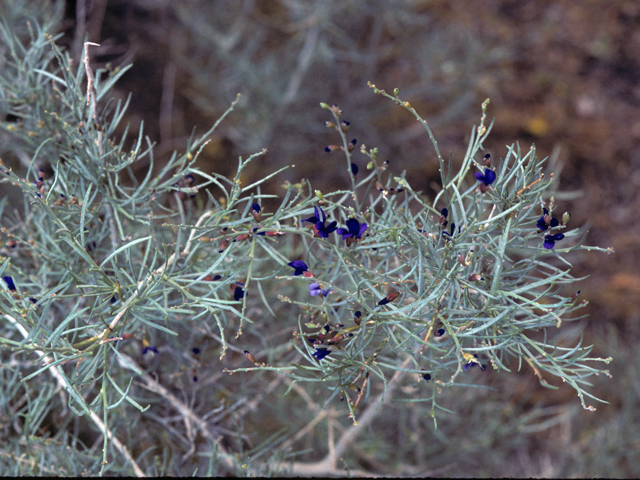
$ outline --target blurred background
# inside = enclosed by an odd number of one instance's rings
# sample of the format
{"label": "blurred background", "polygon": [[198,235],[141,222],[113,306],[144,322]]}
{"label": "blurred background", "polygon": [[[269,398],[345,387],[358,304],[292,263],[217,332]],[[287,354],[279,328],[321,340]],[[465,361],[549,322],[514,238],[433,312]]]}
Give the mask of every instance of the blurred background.
{"label": "blurred background", "polygon": [[[511,374],[486,374],[493,391],[452,392],[444,403],[457,414],[439,417],[437,431],[418,404],[391,403],[344,458],[371,474],[398,475],[548,477],[640,477],[640,362],[633,352],[640,341],[640,220],[640,1],[484,0],[473,2],[450,0],[213,0],[101,0],[33,1],[0,3],[0,14],[9,21],[31,15],[54,22],[64,35],[61,42],[78,62],[85,36],[102,46],[92,49],[93,67],[117,68],[134,63],[116,89],[120,98],[133,94],[127,120],[133,138],[143,120],[145,133],[156,143],[156,159],[166,158],[175,149],[184,149],[193,128],[200,134],[210,127],[240,92],[241,103],[216,132],[199,159],[201,170],[233,174],[238,160],[266,147],[269,152],[246,171],[247,178],[293,164],[265,188],[280,195],[282,182],[311,178],[313,187],[326,191],[348,186],[342,159],[324,152],[324,147],[339,140],[323,123],[331,118],[318,103],[338,104],[352,125],[348,135],[369,147],[377,146],[396,176],[405,170],[412,187],[432,197],[439,182],[438,163],[425,131],[407,111],[373,93],[366,82],[391,92],[395,87],[429,123],[444,155],[451,153],[454,163],[462,160],[472,126],[479,123],[482,102],[489,97],[488,118],[496,121],[485,147],[497,161],[506,155],[506,146],[518,141],[525,152],[534,143],[540,156],[550,156],[557,167],[559,213],[570,211],[572,224],[590,230],[587,243],[616,249],[613,255],[596,253],[575,258],[574,276],[589,276],[579,284],[590,318],[566,326],[565,338],[583,331],[585,344],[594,344],[594,357],[614,356],[609,368],[614,378],[596,378],[592,392],[610,404],[593,403],[596,413],[582,410],[572,388],[560,385],[558,390],[543,389],[529,369]],[[277,387],[239,421],[249,443],[258,444],[278,430],[288,439],[311,421],[314,410],[302,400]],[[326,450],[325,420],[288,447],[301,452],[297,460],[319,460]],[[260,390],[274,378],[263,375],[244,379]],[[220,372],[222,368],[212,355],[210,370]],[[354,161],[364,170],[365,157],[356,153]],[[345,427],[350,423],[344,414],[338,421]]]}

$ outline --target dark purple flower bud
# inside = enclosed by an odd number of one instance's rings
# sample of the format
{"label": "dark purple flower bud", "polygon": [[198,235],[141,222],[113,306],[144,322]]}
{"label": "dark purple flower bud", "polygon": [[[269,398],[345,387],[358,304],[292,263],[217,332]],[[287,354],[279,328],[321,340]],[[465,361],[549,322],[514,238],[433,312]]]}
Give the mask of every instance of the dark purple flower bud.
{"label": "dark purple flower bud", "polygon": [[324,348],[316,348],[316,351],[311,355],[320,361],[321,360],[331,353],[331,350]]}
{"label": "dark purple flower bud", "polygon": [[144,355],[149,352],[159,353],[159,352],[155,346],[147,346],[142,349],[141,354]]}
{"label": "dark purple flower bud", "polygon": [[251,362],[255,364],[256,362],[256,360],[253,354],[252,355],[249,351],[245,350],[244,353],[247,359]]}
{"label": "dark purple flower bud", "polygon": [[431,380],[431,375],[427,373],[422,375],[423,379],[427,382]]}
{"label": "dark purple flower bud", "polygon": [[244,289],[242,287],[244,286],[244,282],[237,282],[232,286],[233,288],[235,284],[234,293],[234,301],[238,301],[244,297],[245,293]]}
{"label": "dark purple flower bud", "polygon": [[261,208],[259,204],[255,202],[252,206],[252,216],[254,217],[255,221],[259,223],[261,219]]}
{"label": "dark purple flower bud", "polygon": [[357,176],[358,172],[359,172],[359,168],[358,167],[355,163],[351,163],[350,165],[351,167],[351,171],[353,175],[353,176]]}
{"label": "dark purple flower bud", "polygon": [[483,159],[483,162],[486,167],[490,167],[491,165],[491,156],[488,152],[487,155],[486,153]]}
{"label": "dark purple flower bud", "polygon": [[347,132],[350,126],[350,122],[344,120],[340,122],[341,128],[341,130],[345,133]]}
{"label": "dark purple flower bud", "polygon": [[353,151],[354,150],[357,143],[357,139],[353,138],[355,139],[352,139],[350,143],[349,143],[347,147],[349,152]]}
{"label": "dark purple flower bud", "polygon": [[334,152],[341,149],[340,148],[338,145],[327,145],[329,146],[325,147],[325,152],[332,153],[330,152]]}
{"label": "dark purple flower bud", "polygon": [[385,305],[393,301],[400,295],[399,292],[391,292],[384,298],[377,303],[378,307],[379,306]]}
{"label": "dark purple flower bud", "polygon": [[14,282],[11,276],[4,276],[2,277],[8,288],[11,291],[16,291],[16,287]]}
{"label": "dark purple flower bud", "polygon": [[578,290],[574,292],[571,297],[572,300],[576,300],[577,298],[580,294],[580,290]]}
{"label": "dark purple flower bud", "polygon": [[303,274],[304,274],[309,271],[307,264],[300,260],[295,260],[287,264],[289,266],[295,269],[294,270],[293,276],[297,276]]}
{"label": "dark purple flower bud", "polygon": [[445,329],[443,328],[439,328],[434,334],[435,337],[442,337],[445,333]]}
{"label": "dark purple flower bud", "polygon": [[555,242],[563,239],[564,235],[561,233],[555,233],[557,234],[550,235],[546,235],[544,238],[544,242],[543,244],[544,248],[549,249],[553,249],[555,245]]}
{"label": "dark purple flower bud", "polygon": [[444,228],[447,226],[448,222],[447,220],[448,216],[448,210],[447,208],[443,208],[441,212],[441,215],[439,219],[439,224]]}
{"label": "dark purple flower bud", "polygon": [[361,324],[362,316],[361,312],[359,311],[355,311],[353,319],[355,324],[359,326]]}
{"label": "dark purple flower bud", "polygon": [[28,298],[33,304],[37,304],[37,299],[34,297],[30,297]]}
{"label": "dark purple flower bud", "polygon": [[200,349],[196,347],[195,346],[192,350],[192,352],[194,355],[198,355],[200,353]]}

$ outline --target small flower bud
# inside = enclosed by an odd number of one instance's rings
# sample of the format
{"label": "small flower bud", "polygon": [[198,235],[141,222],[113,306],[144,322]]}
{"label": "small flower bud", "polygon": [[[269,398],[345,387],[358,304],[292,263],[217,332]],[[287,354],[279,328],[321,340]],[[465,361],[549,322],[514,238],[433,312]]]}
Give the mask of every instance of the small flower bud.
{"label": "small flower bud", "polygon": [[342,120],[340,124],[342,132],[345,133],[349,130],[350,126],[350,122]]}
{"label": "small flower bud", "polygon": [[468,280],[473,282],[474,281],[484,280],[485,279],[478,274],[479,273],[474,273],[469,276]]}
{"label": "small flower bud", "polygon": [[357,143],[357,139],[353,138],[355,139],[350,140],[352,141],[348,144],[348,151],[351,152],[354,150]]}
{"label": "small flower bud", "polygon": [[336,127],[335,123],[334,123],[330,121],[326,121],[325,124],[328,128],[336,128]]}
{"label": "small flower bud", "polygon": [[334,114],[339,115],[343,114],[342,113],[342,112],[338,106],[339,105],[335,104],[333,106],[332,104],[331,110],[332,110]]}
{"label": "small flower bud", "polygon": [[16,291],[16,287],[14,282],[11,276],[3,276],[2,278],[7,285],[9,291]]}
{"label": "small flower bud", "polygon": [[249,351],[245,350],[244,353],[244,354],[249,361],[255,364],[256,362],[256,360],[253,354],[252,355]]}
{"label": "small flower bud", "polygon": [[380,306],[385,305],[395,300],[400,294],[399,292],[393,292],[389,293],[386,297],[379,301],[377,305]]}
{"label": "small flower bud", "polygon": [[337,145],[327,145],[329,146],[325,147],[325,152],[332,153],[330,152],[334,152],[340,150],[340,147]]}
{"label": "small flower bud", "polygon": [[252,206],[252,212],[251,210],[252,215],[255,220],[255,221],[259,223],[261,219],[261,208],[259,204],[255,202]]}
{"label": "small flower bud", "polygon": [[486,167],[490,167],[491,165],[491,155],[488,153],[484,156],[483,161],[483,162]]}
{"label": "small flower bud", "polygon": [[400,88],[394,88],[393,94],[397,97],[398,97],[400,92],[399,89]]}
{"label": "small flower bud", "polygon": [[362,319],[362,315],[360,311],[355,311],[353,319],[354,323],[359,326],[361,323]]}
{"label": "small flower bud", "polygon": [[562,224],[564,225],[568,224],[568,220],[569,221],[571,216],[570,213],[566,212],[562,215]]}

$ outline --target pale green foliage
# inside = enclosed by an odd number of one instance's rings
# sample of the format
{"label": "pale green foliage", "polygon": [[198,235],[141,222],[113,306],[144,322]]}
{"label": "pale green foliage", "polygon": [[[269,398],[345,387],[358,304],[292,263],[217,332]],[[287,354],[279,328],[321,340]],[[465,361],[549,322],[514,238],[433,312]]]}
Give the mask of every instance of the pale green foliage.
{"label": "pale green foliage", "polygon": [[[2,418],[24,417],[24,422],[2,424],[4,438],[18,438],[7,452],[14,461],[26,450],[33,456],[49,441],[48,454],[63,456],[68,444],[77,452],[80,441],[78,418],[89,416],[102,432],[110,429],[134,458],[112,461],[125,450],[103,435],[103,466],[76,452],[77,463],[58,467],[63,476],[102,472],[130,474],[136,462],[146,474],[174,474],[199,468],[211,474],[246,472],[244,461],[259,473],[270,474],[288,468],[284,434],[278,431],[249,449],[243,446],[243,404],[263,389],[251,385],[261,370],[280,374],[288,390],[315,383],[313,400],[328,406],[342,396],[354,423],[360,419],[359,401],[380,402],[400,383],[399,401],[430,403],[429,416],[450,408],[438,400],[445,387],[483,384],[477,376],[526,368],[543,378],[556,375],[576,390],[584,407],[588,376],[604,372],[591,365],[589,347],[556,345],[546,339],[545,330],[560,328],[582,304],[564,286],[574,283],[566,253],[585,248],[585,233],[562,225],[566,238],[551,251],[542,247],[543,234],[535,228],[544,206],[555,211],[544,195],[550,184],[534,148],[523,153],[516,144],[496,166],[497,180],[482,194],[472,173],[482,170],[483,143],[491,128],[485,125],[485,103],[480,126],[472,128],[468,148],[461,163],[443,159],[426,122],[400,96],[372,88],[410,111],[423,124],[439,158],[442,187],[433,200],[412,189],[410,181],[376,158],[377,150],[361,146],[369,167],[353,175],[348,140],[341,128],[336,129],[345,156],[342,171],[352,182],[350,190],[316,193],[310,183],[288,184],[277,209],[263,212],[259,221],[252,214],[252,205],[275,196],[262,193],[259,186],[279,172],[248,180],[242,177],[245,166],[263,152],[239,160],[236,178],[230,179],[195,168],[196,157],[216,127],[189,140],[186,150],[159,167],[154,164],[152,144],[141,134],[133,141],[113,136],[127,105],[109,99],[110,90],[125,71],[95,71],[95,90],[86,87],[85,65],[74,65],[34,23],[29,39],[21,42],[5,24],[1,32],[6,50],[1,82],[2,108],[5,144],[3,153],[25,159],[23,168],[5,169],[2,178],[22,192],[23,206],[2,204],[2,276],[12,276],[18,290],[1,289]],[[300,222],[312,216],[316,205],[341,226],[351,217],[369,225],[363,238],[349,246],[335,232],[323,240]],[[332,350],[322,361],[313,357],[314,347],[307,339],[323,335],[325,324],[333,327],[332,340],[315,346]],[[288,261],[305,260],[315,277],[293,276]],[[329,296],[310,297],[308,285],[316,281],[331,289]],[[245,379],[222,389],[223,369]],[[15,463],[11,474],[40,473],[29,464]],[[194,376],[209,403],[195,406]],[[147,176],[136,178],[131,167],[147,161]],[[189,426],[174,427],[169,419],[176,410]],[[457,228],[441,227],[441,208],[449,208],[448,222]],[[257,360],[250,368],[241,352],[247,347]],[[336,126],[341,120],[339,109],[326,106]],[[54,175],[41,181],[38,170],[49,165]],[[464,371],[473,363],[485,364],[487,372]],[[55,431],[47,431],[47,416],[57,416]],[[359,326],[352,321],[355,310],[363,312]],[[393,301],[378,305],[387,294]],[[228,435],[230,447],[218,439]],[[233,298],[240,287],[246,295]]]}

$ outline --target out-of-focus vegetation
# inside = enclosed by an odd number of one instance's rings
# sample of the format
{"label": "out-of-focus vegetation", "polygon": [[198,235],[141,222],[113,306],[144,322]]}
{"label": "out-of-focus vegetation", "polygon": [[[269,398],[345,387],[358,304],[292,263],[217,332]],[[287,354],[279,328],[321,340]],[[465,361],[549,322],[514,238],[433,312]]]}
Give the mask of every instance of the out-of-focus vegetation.
{"label": "out-of-focus vegetation", "polygon": [[[334,459],[328,446],[351,426],[338,402],[322,410],[322,399],[295,387],[285,396],[289,384],[282,378],[267,373],[226,375],[222,368],[235,366],[238,358],[203,354],[199,370],[200,386],[159,394],[156,387],[145,401],[154,405],[144,418],[150,432],[166,426],[163,438],[147,438],[134,453],[157,456],[158,474],[190,474],[209,459],[192,458],[191,445],[224,437],[223,446],[240,454],[235,463],[223,455],[209,466],[212,473],[234,472],[242,463],[266,475],[289,464],[332,460],[304,473],[368,472],[372,474],[438,476],[573,476],[638,477],[639,471],[640,361],[633,351],[640,338],[639,222],[637,218],[640,153],[640,5],[635,2],[506,1],[467,2],[423,1],[242,1],[96,0],[92,2],[15,1],[0,2],[0,18],[16,26],[31,16],[55,25],[78,62],[85,33],[98,44],[92,56],[94,67],[119,68],[134,62],[117,87],[122,99],[132,92],[128,116],[134,139],[141,119],[147,135],[156,140],[156,165],[177,149],[184,149],[193,126],[204,133],[240,92],[242,101],[203,151],[199,165],[204,170],[232,175],[237,158],[266,147],[270,152],[246,169],[247,179],[287,164],[296,164],[265,188],[281,195],[280,183],[307,177],[320,189],[346,187],[344,177],[326,166],[328,137],[319,101],[335,102],[350,116],[352,136],[368,146],[375,146],[397,172],[407,170],[412,186],[430,196],[437,192],[438,163],[421,126],[407,112],[372,95],[366,81],[390,88],[397,86],[431,124],[443,153],[451,152],[454,161],[462,157],[478,104],[490,96],[489,117],[497,119],[487,148],[496,160],[506,155],[505,145],[518,138],[526,150],[532,143],[558,167],[561,190],[576,193],[555,198],[568,205],[576,224],[590,224],[590,243],[615,247],[616,255],[594,255],[577,259],[575,276],[590,275],[580,286],[591,316],[568,331],[574,335],[580,330],[599,356],[613,355],[612,378],[595,383],[594,394],[611,402],[592,414],[579,408],[574,391],[566,385],[555,391],[543,388],[527,368],[512,376],[486,373],[483,382],[497,390],[464,390],[450,396],[446,405],[456,413],[440,419],[436,430],[421,404],[392,403],[381,406],[381,413]],[[102,447],[100,436],[81,420],[68,420],[62,404],[59,411],[45,412],[44,428],[51,436],[66,427],[72,434],[51,440],[36,437],[28,446],[12,444],[0,457],[5,472],[72,475],[94,468],[93,453]],[[222,427],[206,436],[172,420],[185,405]],[[4,147],[0,153],[6,164],[18,166],[24,159],[7,156]],[[555,340],[561,345],[573,341],[563,329]],[[26,404],[35,392],[4,392],[4,398],[23,393]],[[130,435],[137,438],[146,425],[138,424]],[[54,396],[53,384],[37,394]],[[14,418],[0,418],[4,426],[19,422]],[[169,393],[176,402],[160,402]]]}

